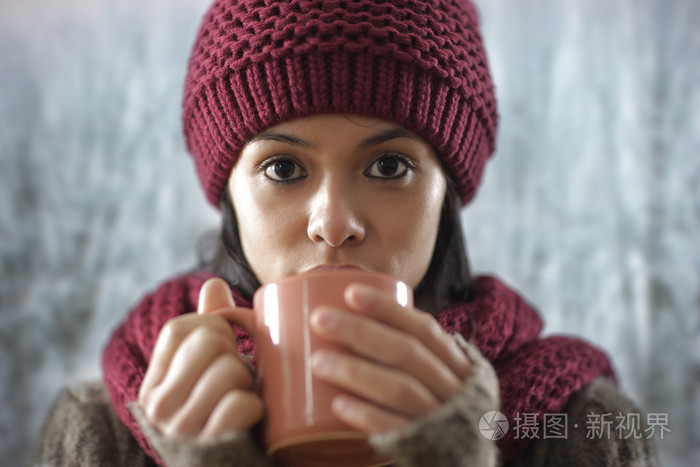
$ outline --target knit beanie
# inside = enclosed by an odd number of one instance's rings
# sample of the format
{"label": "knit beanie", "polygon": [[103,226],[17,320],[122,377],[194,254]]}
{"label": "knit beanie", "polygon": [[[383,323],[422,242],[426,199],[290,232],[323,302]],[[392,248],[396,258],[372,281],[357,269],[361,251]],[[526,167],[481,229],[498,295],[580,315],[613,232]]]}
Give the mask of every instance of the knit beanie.
{"label": "knit beanie", "polygon": [[250,138],[273,125],[296,118],[317,114],[353,114],[374,117],[402,125],[422,137],[437,150],[457,184],[464,205],[475,196],[486,161],[493,153],[498,119],[493,85],[479,31],[477,13],[469,0],[215,0],[204,18],[191,54],[185,86],[183,106],[183,121],[185,140],[209,202],[217,207],[238,153]]}

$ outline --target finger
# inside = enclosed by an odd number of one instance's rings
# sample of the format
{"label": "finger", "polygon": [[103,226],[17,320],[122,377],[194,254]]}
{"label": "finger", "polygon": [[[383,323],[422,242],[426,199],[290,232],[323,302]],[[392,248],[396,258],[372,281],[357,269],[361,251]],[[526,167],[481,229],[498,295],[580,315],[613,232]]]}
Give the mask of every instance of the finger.
{"label": "finger", "polygon": [[372,317],[394,328],[416,337],[441,360],[462,380],[469,375],[471,364],[452,336],[446,333],[432,315],[399,305],[390,295],[379,290],[362,284],[352,284],[346,289],[345,296],[346,302],[350,308]]}
{"label": "finger", "polygon": [[205,281],[200,290],[197,312],[200,314],[209,314],[217,310],[236,306],[229,285],[221,278],[215,277]]}
{"label": "finger", "polygon": [[204,326],[221,333],[224,340],[230,342],[229,351],[236,353],[236,339],[231,328],[223,318],[212,316],[202,316],[194,314],[188,314],[169,320],[160,332],[139,392],[139,400],[145,407],[147,395],[162,382],[170,366],[173,357],[185,338],[197,327]]}
{"label": "finger", "polygon": [[357,354],[400,370],[413,376],[444,402],[460,390],[462,383],[452,370],[419,340],[415,337],[387,326],[382,323],[364,316],[326,307],[315,310],[311,317],[312,328],[323,337],[350,348]]}
{"label": "finger", "polygon": [[406,373],[382,366],[367,360],[326,350],[318,350],[312,356],[312,368],[315,376],[374,403],[390,409],[400,414],[415,418],[437,408],[441,404],[438,400],[427,388],[414,378]]}
{"label": "finger", "polygon": [[335,397],[332,402],[332,409],[334,414],[342,421],[354,428],[360,431],[368,434],[385,432],[394,429],[401,429],[405,427],[410,423],[409,419],[403,417],[362,400],[345,394],[342,394]]}
{"label": "finger", "polygon": [[261,420],[264,410],[263,403],[259,396],[250,391],[240,390],[235,390],[227,393],[221,400],[212,413],[207,422],[199,437],[200,442],[220,437],[227,432],[248,430]]}
{"label": "finger", "polygon": [[246,366],[235,356],[228,354],[223,354],[218,357],[206,370],[195,386],[186,402],[169,423],[171,432],[177,434],[178,438],[191,439],[199,435],[216,406],[229,391],[240,389],[249,390],[252,386],[252,378]]}
{"label": "finger", "polygon": [[151,391],[146,409],[147,414],[151,420],[156,422],[170,419],[186,401],[195,385],[209,365],[223,352],[236,354],[236,350],[230,339],[223,337],[221,333],[208,327],[200,326],[191,332],[183,341],[176,351],[169,366],[163,381]]}

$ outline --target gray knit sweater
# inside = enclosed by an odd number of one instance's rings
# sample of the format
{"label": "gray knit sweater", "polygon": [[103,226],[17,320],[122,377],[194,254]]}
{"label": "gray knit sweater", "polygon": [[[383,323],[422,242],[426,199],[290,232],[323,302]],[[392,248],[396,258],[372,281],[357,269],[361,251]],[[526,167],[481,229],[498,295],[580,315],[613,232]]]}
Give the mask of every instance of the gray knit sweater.
{"label": "gray knit sweater", "polygon": [[[396,465],[410,467],[500,466],[496,443],[481,434],[478,423],[484,414],[498,409],[498,382],[492,367],[474,347],[458,338],[460,344],[473,363],[473,372],[466,382],[462,392],[438,410],[418,420],[405,429],[371,436],[370,441],[375,448],[396,460]],[[509,465],[514,467],[537,466],[658,466],[652,442],[644,434],[644,423],[632,430],[612,429],[605,433],[590,430],[591,420],[598,416],[640,413],[630,401],[621,394],[610,380],[600,377],[581,391],[570,401],[566,411],[566,431],[559,427],[558,436],[546,438],[540,433],[526,433],[534,438],[527,451]],[[61,392],[49,413],[35,447],[33,466],[146,466],[157,465],[143,451],[115,413],[102,382],[81,383]],[[249,432],[231,433],[213,443],[177,442],[167,439],[146,421],[135,402],[131,407],[145,434],[168,466],[198,467],[239,466],[244,467],[273,466]]]}

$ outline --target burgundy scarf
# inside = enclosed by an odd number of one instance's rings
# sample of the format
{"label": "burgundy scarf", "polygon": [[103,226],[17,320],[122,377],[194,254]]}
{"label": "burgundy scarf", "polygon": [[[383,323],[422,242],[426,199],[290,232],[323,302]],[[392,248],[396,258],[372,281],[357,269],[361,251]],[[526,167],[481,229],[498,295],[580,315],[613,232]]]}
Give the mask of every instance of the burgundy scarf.
{"label": "burgundy scarf", "polygon": [[[516,415],[536,413],[541,425],[544,413],[563,413],[570,397],[598,376],[616,377],[605,354],[584,341],[569,337],[539,337],[542,327],[542,322],[536,311],[517,294],[493,277],[483,276],[475,279],[473,299],[466,303],[456,303],[441,311],[437,316],[438,321],[450,333],[457,332],[476,346],[494,367],[500,381],[501,410],[513,424]],[[116,412],[140,444],[150,456],[159,461],[159,457],[141,432],[137,423],[127,408],[128,403],[136,399],[160,329],[170,319],[182,314],[196,311],[200,287],[211,275],[204,273],[197,273],[178,278],[162,285],[153,293],[147,296],[114,333],[104,353],[103,361],[104,379]],[[508,434],[498,441],[502,459],[506,462],[515,458],[527,447],[530,439],[515,439],[514,430],[509,430]],[[238,330],[239,353],[254,354],[253,340],[243,331]],[[250,306],[235,290],[234,298],[238,305]]]}

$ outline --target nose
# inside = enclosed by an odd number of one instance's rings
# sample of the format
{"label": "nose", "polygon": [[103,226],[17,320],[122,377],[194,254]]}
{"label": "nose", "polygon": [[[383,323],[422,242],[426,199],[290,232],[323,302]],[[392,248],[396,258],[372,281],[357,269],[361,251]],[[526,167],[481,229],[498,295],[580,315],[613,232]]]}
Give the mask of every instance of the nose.
{"label": "nose", "polygon": [[352,245],[362,242],[365,236],[365,227],[358,208],[359,204],[351,189],[347,189],[340,186],[327,185],[320,188],[311,201],[307,232],[309,238],[316,243],[324,242],[331,247],[336,247]]}

